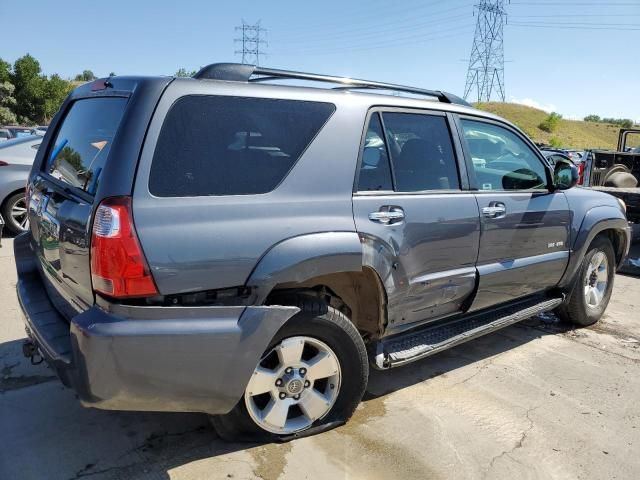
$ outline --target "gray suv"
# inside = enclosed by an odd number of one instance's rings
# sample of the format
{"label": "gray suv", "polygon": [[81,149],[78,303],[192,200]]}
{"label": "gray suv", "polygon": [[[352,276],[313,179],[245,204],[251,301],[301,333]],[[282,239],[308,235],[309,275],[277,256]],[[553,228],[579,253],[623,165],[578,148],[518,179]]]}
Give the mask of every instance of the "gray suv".
{"label": "gray suv", "polygon": [[[387,369],[410,363],[537,314],[549,310],[578,325],[589,325],[601,318],[611,295],[615,271],[628,250],[630,235],[623,204],[607,194],[576,188],[577,170],[570,162],[557,162],[553,171],[533,143],[517,128],[498,117],[476,110],[452,94],[374,82],[232,64],[215,64],[204,68],[193,78],[113,77],[82,85],[71,93],[47,131],[31,172],[27,189],[30,230],[15,239],[18,296],[25,314],[28,337],[23,352],[35,362],[44,358],[86,406],[121,410],[206,412],[223,438],[281,440],[326,430],[349,420],[365,390],[370,368]],[[324,82],[334,89],[273,84],[282,79]]]}

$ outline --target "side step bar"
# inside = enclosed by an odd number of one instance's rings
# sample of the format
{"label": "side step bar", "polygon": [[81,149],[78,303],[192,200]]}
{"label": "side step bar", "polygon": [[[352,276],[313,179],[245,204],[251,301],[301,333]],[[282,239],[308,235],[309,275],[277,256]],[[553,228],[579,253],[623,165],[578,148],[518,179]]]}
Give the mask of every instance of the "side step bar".
{"label": "side step bar", "polygon": [[468,315],[455,320],[451,320],[418,330],[405,333],[378,341],[375,358],[375,367],[382,369],[387,369],[403,365],[429,356],[518,322],[540,313],[553,310],[563,302],[563,298],[536,297],[525,301],[495,310]]}

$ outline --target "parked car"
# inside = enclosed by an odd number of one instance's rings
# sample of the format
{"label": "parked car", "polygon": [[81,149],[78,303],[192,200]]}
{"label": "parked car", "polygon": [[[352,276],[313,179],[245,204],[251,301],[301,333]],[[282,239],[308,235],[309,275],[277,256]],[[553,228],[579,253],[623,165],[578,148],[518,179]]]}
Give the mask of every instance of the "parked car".
{"label": "parked car", "polygon": [[19,233],[28,228],[27,208],[25,197],[25,185],[37,151],[42,141],[42,136],[30,136],[13,139],[0,143],[0,214],[4,219],[6,228],[13,233]]}
{"label": "parked car", "polygon": [[[536,146],[515,126],[448,93],[359,80],[233,64],[212,64],[190,78],[148,77],[111,77],[77,87],[65,101],[37,155],[28,182],[30,230],[14,240],[18,290],[30,340],[24,344],[24,354],[36,361],[42,356],[77,393],[82,404],[103,409],[207,412],[223,439],[285,440],[326,430],[349,420],[365,391],[370,367],[388,369],[405,365],[542,312],[555,310],[562,319],[580,326],[596,323],[609,303],[615,272],[630,243],[623,205],[610,195],[575,187],[578,172],[572,162],[558,161],[552,170]],[[327,82],[340,89],[267,84],[278,78]],[[396,91],[412,93],[413,97],[391,95]]]}
{"label": "parked car", "polygon": [[31,129],[31,134],[34,135],[44,136],[48,127],[46,126],[38,126]]}
{"label": "parked car", "polygon": [[30,127],[18,126],[4,126],[3,129],[9,131],[11,138],[17,138],[29,136],[32,134],[31,131],[32,130]]}

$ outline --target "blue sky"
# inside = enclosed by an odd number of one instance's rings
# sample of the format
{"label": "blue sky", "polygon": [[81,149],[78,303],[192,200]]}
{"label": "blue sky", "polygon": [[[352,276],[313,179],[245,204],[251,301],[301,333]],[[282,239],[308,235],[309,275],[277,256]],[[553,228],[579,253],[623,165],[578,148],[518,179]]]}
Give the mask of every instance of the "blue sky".
{"label": "blue sky", "polygon": [[[11,62],[28,51],[40,61],[44,72],[70,77],[88,68],[101,77],[113,71],[119,74],[172,74],[180,67],[194,69],[211,62],[239,60],[233,40],[237,33],[233,30],[243,19],[250,24],[259,20],[267,30],[268,47],[262,65],[379,80],[463,93],[467,64],[475,22],[472,0],[325,0],[321,2],[281,1],[223,1],[183,0],[168,2],[145,0],[112,0],[104,1],[70,0],[17,2],[13,0],[0,0],[0,12],[13,11],[13,16],[3,15],[0,57]],[[505,31],[506,86],[507,98],[561,112],[566,117],[582,117],[590,113],[640,120],[640,0],[514,0],[507,7],[509,22]]]}

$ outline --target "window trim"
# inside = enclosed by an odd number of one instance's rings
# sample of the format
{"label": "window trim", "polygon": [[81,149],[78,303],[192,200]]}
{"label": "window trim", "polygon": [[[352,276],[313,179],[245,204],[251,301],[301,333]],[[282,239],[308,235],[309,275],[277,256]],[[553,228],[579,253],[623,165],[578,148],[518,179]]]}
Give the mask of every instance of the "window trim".
{"label": "window trim", "polygon": [[[469,193],[469,183],[468,170],[460,142],[458,128],[451,113],[439,110],[420,109],[386,106],[371,106],[366,115],[361,138],[358,156],[356,173],[354,177],[353,196],[377,196],[418,195]],[[436,189],[406,192],[396,190],[395,172],[393,159],[391,157],[387,140],[387,132],[383,117],[383,113],[401,113],[440,117],[444,117],[451,142],[459,184],[459,189]],[[358,186],[367,131],[373,114],[378,114],[382,126],[386,150],[392,177],[392,186],[393,190],[363,191],[358,190]]]}
{"label": "window trim", "polygon": [[114,91],[107,94],[90,94],[79,96],[74,98],[65,105],[63,111],[59,112],[60,116],[51,135],[50,139],[47,143],[43,158],[38,170],[37,174],[44,179],[55,186],[62,192],[71,192],[79,198],[85,200],[90,204],[94,203],[97,193],[93,195],[86,191],[76,186],[61,180],[51,175],[48,171],[49,157],[52,150],[55,146],[55,142],[67,116],[73,106],[79,101],[100,98],[126,98],[127,100],[121,121],[113,137],[117,138],[125,116],[126,115],[131,93],[123,91]]}
{"label": "window trim", "polygon": [[[536,193],[549,193],[554,191],[552,180],[553,176],[551,169],[545,158],[535,145],[529,138],[516,128],[505,122],[481,116],[476,116],[468,114],[452,114],[455,123],[458,131],[468,173],[470,190],[484,194]],[[475,169],[469,147],[464,134],[464,130],[462,126],[462,120],[467,120],[500,127],[514,134],[527,145],[540,162],[546,173],[546,190],[540,189],[493,190],[486,190],[480,189],[475,173]]]}

